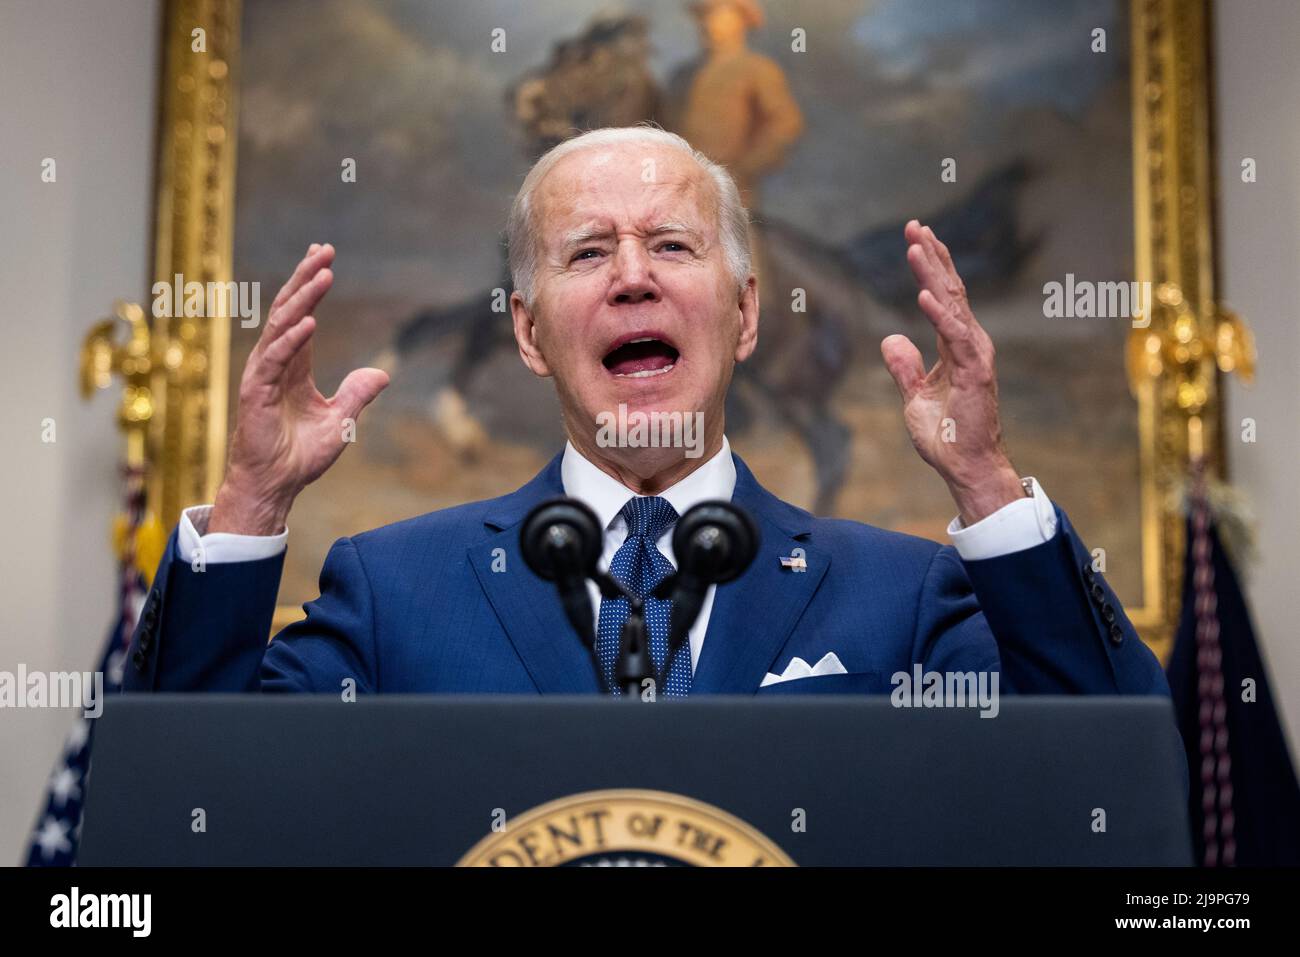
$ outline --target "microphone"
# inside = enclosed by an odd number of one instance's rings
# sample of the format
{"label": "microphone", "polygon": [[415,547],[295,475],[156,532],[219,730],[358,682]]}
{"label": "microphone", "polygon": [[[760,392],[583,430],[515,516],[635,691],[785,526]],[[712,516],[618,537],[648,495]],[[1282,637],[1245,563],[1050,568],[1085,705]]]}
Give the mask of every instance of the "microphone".
{"label": "microphone", "polygon": [[576,499],[560,497],[542,502],[529,513],[522,526],[520,536],[521,552],[528,567],[542,579],[556,583],[567,618],[589,651],[598,680],[604,693],[613,693],[599,659],[593,625],[593,614],[586,583],[589,578],[595,581],[604,598],[627,598],[630,610],[621,630],[619,652],[614,678],[629,700],[638,700],[638,692],[645,680],[655,675],[646,634],[643,601],[612,576],[597,567],[603,548],[603,532],[595,515],[586,505]]}
{"label": "microphone", "polygon": [[556,583],[566,616],[595,659],[595,639],[592,608],[585,580],[595,575],[603,546],[603,536],[597,517],[586,505],[576,499],[560,497],[542,502],[531,511],[523,523],[520,536],[521,552],[528,567],[542,579]]}
{"label": "microphone", "polygon": [[755,557],[759,542],[758,528],[747,512],[728,501],[714,500],[701,503],[689,509],[677,522],[673,535],[673,548],[677,563],[677,572],[664,579],[656,589],[654,597],[672,599],[667,662],[689,632],[700,612],[709,586],[729,582],[744,572]]}

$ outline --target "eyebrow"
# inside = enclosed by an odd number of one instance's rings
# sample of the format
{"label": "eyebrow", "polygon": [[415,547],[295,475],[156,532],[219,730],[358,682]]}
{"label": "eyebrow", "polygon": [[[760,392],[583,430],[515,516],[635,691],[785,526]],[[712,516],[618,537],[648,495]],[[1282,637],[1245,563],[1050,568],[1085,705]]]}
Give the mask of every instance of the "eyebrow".
{"label": "eyebrow", "polygon": [[[586,226],[570,232],[565,236],[561,249],[565,251],[592,241],[610,237],[614,231],[606,227],[598,226]],[[668,221],[660,224],[649,230],[648,235],[652,237],[668,233],[683,233],[698,241],[702,240],[701,233],[684,223],[673,221]]]}

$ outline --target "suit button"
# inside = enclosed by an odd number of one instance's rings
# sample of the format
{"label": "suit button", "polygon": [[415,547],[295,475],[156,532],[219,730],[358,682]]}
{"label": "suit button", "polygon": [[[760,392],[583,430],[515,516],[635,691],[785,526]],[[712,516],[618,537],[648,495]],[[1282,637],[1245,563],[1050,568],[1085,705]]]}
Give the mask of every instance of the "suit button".
{"label": "suit button", "polygon": [[1109,636],[1111,643],[1117,646],[1123,643],[1123,629],[1116,623],[1110,626]]}
{"label": "suit button", "polygon": [[1091,595],[1094,602],[1101,604],[1105,599],[1105,590],[1099,582],[1094,582],[1091,587]]}
{"label": "suit button", "polygon": [[1082,572],[1086,582],[1090,585],[1095,581],[1095,574],[1092,568],[1092,562],[1085,562],[1082,567]]}
{"label": "suit button", "polygon": [[133,654],[132,659],[133,663],[137,671],[144,671],[145,656],[138,650]]}
{"label": "suit button", "polygon": [[152,630],[148,628],[141,633],[138,643],[139,650],[143,652],[147,652],[152,644]]}
{"label": "suit button", "polygon": [[1103,604],[1101,612],[1103,620],[1108,624],[1115,624],[1116,615],[1113,607],[1107,602]]}

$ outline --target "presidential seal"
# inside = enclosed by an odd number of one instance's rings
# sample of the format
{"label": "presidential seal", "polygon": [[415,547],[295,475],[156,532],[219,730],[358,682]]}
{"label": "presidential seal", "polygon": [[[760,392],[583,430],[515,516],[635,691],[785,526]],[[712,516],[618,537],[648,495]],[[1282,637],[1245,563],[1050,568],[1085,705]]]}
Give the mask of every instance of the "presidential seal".
{"label": "presidential seal", "polygon": [[458,862],[456,866],[513,866],[517,867],[592,866],[796,866],[778,846],[743,821],[718,808],[684,796],[652,790],[618,789],[582,793],[554,800],[506,821],[502,830],[485,837]]}

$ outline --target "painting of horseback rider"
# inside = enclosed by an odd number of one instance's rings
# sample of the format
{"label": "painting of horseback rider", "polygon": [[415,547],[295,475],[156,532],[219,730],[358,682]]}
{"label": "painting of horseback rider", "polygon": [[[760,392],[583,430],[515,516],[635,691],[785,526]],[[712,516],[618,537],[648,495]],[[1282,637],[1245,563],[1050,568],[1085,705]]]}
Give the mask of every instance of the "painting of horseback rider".
{"label": "painting of horseback rider", "polygon": [[[878,346],[892,332],[925,338],[901,239],[905,220],[920,214],[944,239],[998,346],[1005,420],[1038,472],[1069,496],[1078,525],[1116,550],[1138,550],[1137,520],[1107,502],[1138,470],[1136,417],[1123,372],[1124,330],[1117,324],[1049,323],[1042,317],[1042,284],[1066,272],[1121,275],[1132,268],[1129,78],[1122,10],[1108,0],[1073,0],[1029,13],[1014,0],[932,5],[866,0],[795,9],[749,0],[639,0],[612,14],[594,0],[564,0],[525,6],[377,1],[313,8],[314,37],[284,28],[298,1],[246,9],[235,262],[239,279],[283,272],[276,232],[314,230],[339,248],[336,286],[316,340],[322,370],[374,365],[390,371],[394,383],[367,419],[364,445],[304,494],[302,512],[318,516],[287,561],[281,600],[292,604],[313,596],[320,554],[346,530],[513,489],[537,471],[564,440],[554,394],[520,364],[507,304],[511,287],[500,225],[523,171],[548,148],[586,129],[652,123],[678,133],[734,175],[748,207],[761,306],[759,347],[736,371],[726,406],[727,436],[779,496],[807,508],[942,539],[949,517],[928,476],[914,466]],[[327,194],[307,193],[304,159],[282,141],[296,130],[324,156],[358,156],[357,182]],[[1109,58],[1085,60],[1070,47],[1079,22],[1108,24],[1115,39]],[[323,40],[345,47],[364,84],[318,68],[310,51]],[[1051,64],[1019,60],[1011,22],[1061,54]],[[1112,575],[1121,598],[1137,600],[1141,580],[1121,569]],[[232,366],[253,340],[232,329]],[[269,210],[286,226],[267,230]],[[500,21],[503,41],[487,46]]]}

